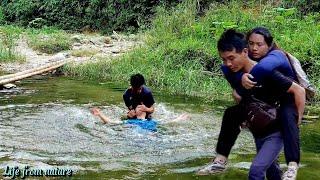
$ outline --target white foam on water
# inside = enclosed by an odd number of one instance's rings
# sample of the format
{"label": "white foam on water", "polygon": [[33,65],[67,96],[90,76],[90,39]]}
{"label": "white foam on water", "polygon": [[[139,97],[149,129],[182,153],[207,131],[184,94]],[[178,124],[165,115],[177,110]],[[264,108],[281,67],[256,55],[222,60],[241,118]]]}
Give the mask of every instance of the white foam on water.
{"label": "white foam on water", "polygon": [[[3,156],[7,157],[11,160],[7,162],[5,160],[1,163],[4,165],[16,162],[21,165],[38,166],[45,167],[53,162],[59,166],[74,167],[81,169],[98,171],[103,170],[117,170],[127,168],[138,172],[149,171],[145,167],[162,166],[166,164],[183,162],[185,161],[214,155],[214,151],[220,128],[221,119],[216,117],[213,113],[208,112],[199,114],[190,114],[192,119],[175,123],[168,123],[171,119],[179,116],[184,111],[175,112],[174,109],[161,103],[156,105],[157,110],[153,118],[158,120],[158,132],[155,134],[145,131],[138,131],[134,128],[126,128],[122,125],[103,125],[100,120],[92,115],[89,108],[92,105],[77,105],[46,103],[48,104],[34,105],[30,104],[24,105],[12,105],[0,106],[2,110],[2,118],[0,122],[1,131],[0,138],[1,138],[0,145],[3,149]],[[243,132],[238,140],[233,151],[249,151],[247,147],[254,147],[250,136],[248,132]],[[126,112],[126,109],[119,105],[101,106],[102,111],[110,117],[116,119]],[[248,140],[250,144],[246,144]]]}

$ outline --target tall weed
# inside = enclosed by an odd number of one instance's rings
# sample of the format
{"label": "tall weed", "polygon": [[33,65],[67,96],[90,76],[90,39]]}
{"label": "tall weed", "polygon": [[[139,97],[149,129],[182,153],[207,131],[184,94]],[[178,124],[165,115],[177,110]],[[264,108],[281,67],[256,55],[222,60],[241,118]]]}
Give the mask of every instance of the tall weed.
{"label": "tall weed", "polygon": [[149,85],[176,94],[183,94],[195,96],[202,96],[212,99],[218,96],[223,97],[229,97],[230,89],[227,82],[224,80],[220,70],[221,61],[216,50],[216,43],[221,34],[225,29],[232,28],[245,32],[257,26],[264,26],[270,29],[274,36],[277,44],[286,51],[290,52],[301,60],[304,68],[310,76],[312,81],[319,87],[319,82],[320,76],[316,68],[319,68],[320,47],[319,14],[309,14],[303,17],[299,16],[297,9],[293,7],[285,8],[259,2],[246,2],[232,1],[224,4],[220,3],[212,3],[206,12],[200,17],[197,13],[198,5],[197,1],[188,0],[171,9],[160,7],[157,10],[157,15],[153,21],[152,26],[145,34],[144,39],[146,44],[143,48],[137,49],[118,60],[108,61],[106,66],[108,70],[103,72],[109,73],[104,78],[114,81],[127,81],[130,75],[137,72],[144,74],[148,80]]}

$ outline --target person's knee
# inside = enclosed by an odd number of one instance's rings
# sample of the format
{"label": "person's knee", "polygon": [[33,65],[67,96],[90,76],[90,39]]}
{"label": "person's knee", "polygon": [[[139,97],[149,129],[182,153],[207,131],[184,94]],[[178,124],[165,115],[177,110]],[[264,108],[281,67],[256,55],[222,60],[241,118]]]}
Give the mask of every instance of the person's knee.
{"label": "person's knee", "polygon": [[145,119],[146,115],[146,112],[143,111],[139,108],[136,109],[136,114],[137,118],[141,119]]}
{"label": "person's knee", "polygon": [[260,180],[265,178],[265,176],[266,168],[263,166],[256,165],[252,164],[249,171],[249,179],[252,180]]}

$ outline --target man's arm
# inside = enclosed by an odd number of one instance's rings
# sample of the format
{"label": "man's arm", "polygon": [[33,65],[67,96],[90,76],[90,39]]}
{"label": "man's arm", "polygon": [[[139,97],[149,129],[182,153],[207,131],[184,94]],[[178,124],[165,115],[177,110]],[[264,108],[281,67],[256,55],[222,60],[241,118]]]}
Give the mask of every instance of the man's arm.
{"label": "man's arm", "polygon": [[300,125],[302,120],[303,115],[305,106],[305,100],[306,102],[305,96],[305,89],[301,87],[301,86],[294,82],[293,82],[291,86],[290,87],[287,92],[290,93],[292,93],[294,96],[295,104],[297,108],[298,114],[298,125]]}
{"label": "man's arm", "polygon": [[153,113],[155,109],[154,106],[155,102],[152,94],[151,91],[147,93],[146,93],[143,99],[143,102],[141,102],[141,105],[138,105],[137,108],[139,108],[141,111],[149,113]]}
{"label": "man's arm", "polygon": [[132,110],[133,109],[131,99],[130,101],[130,97],[129,90],[131,89],[127,89],[123,95],[123,100],[125,104],[128,108],[130,110]]}
{"label": "man's arm", "polygon": [[[250,72],[250,74],[246,73],[244,75],[241,79],[241,83],[246,89],[250,89],[256,85],[256,82],[261,83],[265,80],[265,78],[269,77],[269,75],[275,71],[280,68],[285,69],[291,69],[291,65],[289,63],[286,56],[282,51],[278,50],[273,50],[275,51],[270,52],[267,56],[260,60],[259,63],[254,66]],[[248,78],[250,77],[251,79]]]}
{"label": "man's arm", "polygon": [[138,107],[141,111],[149,113],[153,113],[155,109],[153,104],[150,108],[146,107],[143,103],[142,105],[138,105],[137,108],[138,110]]}

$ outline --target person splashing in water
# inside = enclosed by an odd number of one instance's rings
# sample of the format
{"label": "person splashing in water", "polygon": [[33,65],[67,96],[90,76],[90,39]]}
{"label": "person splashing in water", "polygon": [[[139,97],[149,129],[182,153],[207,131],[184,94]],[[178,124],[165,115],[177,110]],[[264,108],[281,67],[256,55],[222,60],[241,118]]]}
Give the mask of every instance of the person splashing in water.
{"label": "person splashing in water", "polygon": [[[151,90],[145,85],[145,81],[144,76],[138,73],[131,76],[130,79],[130,83],[131,87],[128,88],[123,95],[123,99],[128,109],[127,118],[128,120],[125,121],[125,124],[137,125],[143,128],[143,129],[147,129],[152,131],[156,131],[156,127],[157,123],[156,121],[152,119],[151,115],[155,110],[154,106],[155,102]],[[92,108],[91,113],[101,119],[102,123],[107,124],[120,124],[124,121],[116,120],[112,120],[104,114],[97,108]],[[188,119],[190,118],[188,114],[182,114],[177,118],[170,121],[171,122],[175,122]]]}

